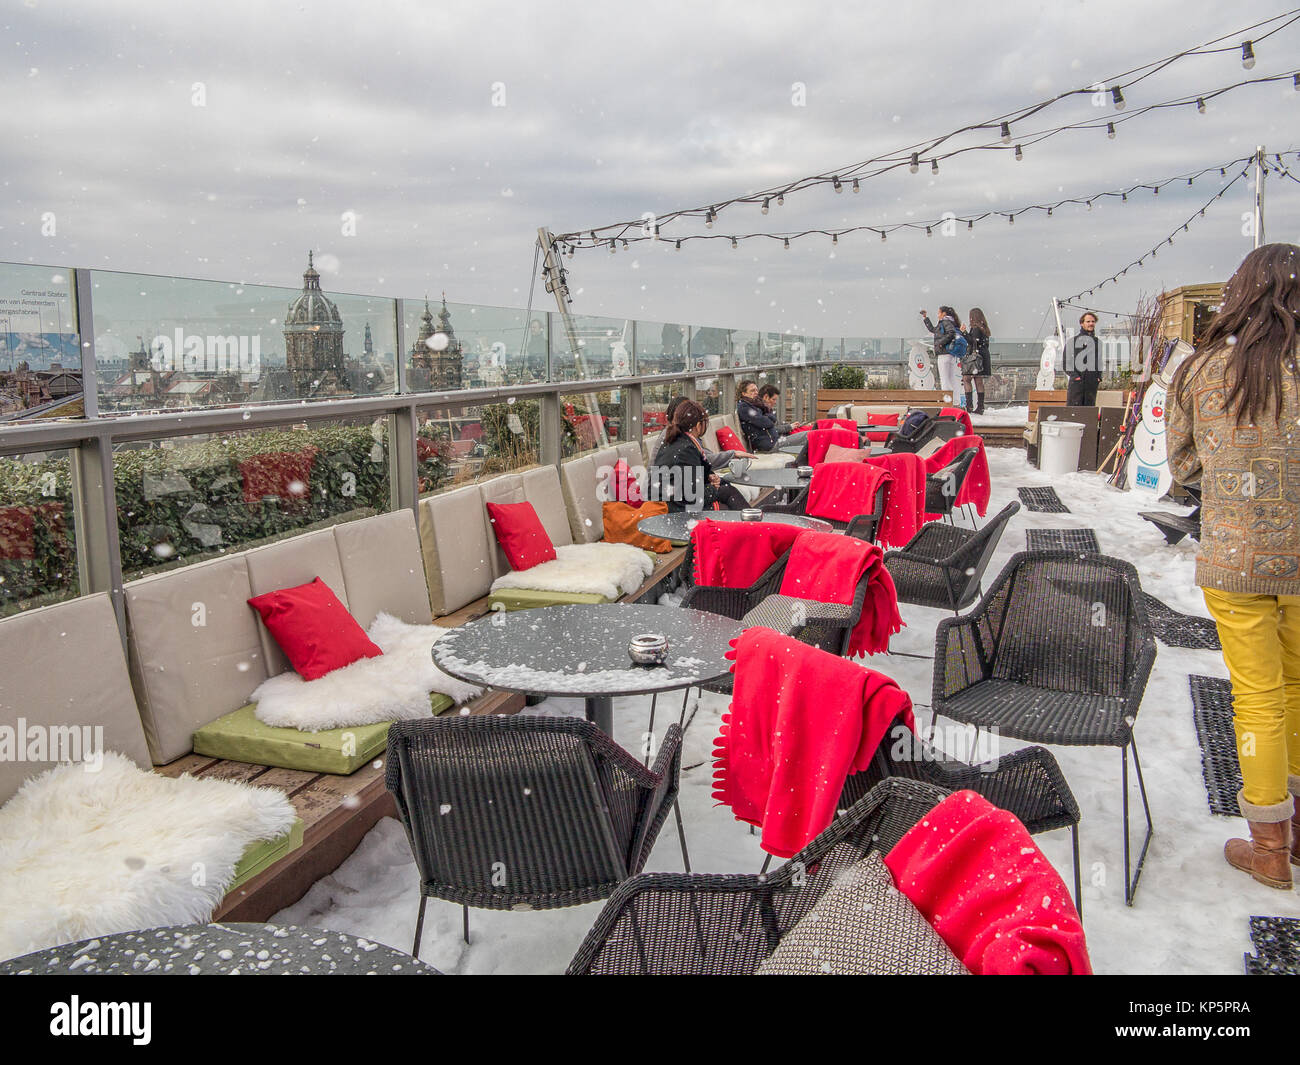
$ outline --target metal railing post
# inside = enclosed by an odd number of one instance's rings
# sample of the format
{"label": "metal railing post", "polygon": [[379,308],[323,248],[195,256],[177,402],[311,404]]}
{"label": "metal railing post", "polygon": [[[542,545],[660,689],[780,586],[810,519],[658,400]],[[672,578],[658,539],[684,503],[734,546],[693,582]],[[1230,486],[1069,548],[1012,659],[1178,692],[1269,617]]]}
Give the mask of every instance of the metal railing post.
{"label": "metal railing post", "polygon": [[552,465],[558,468],[563,458],[561,416],[558,384],[555,388],[539,395],[539,438],[540,461],[542,465]]}
{"label": "metal railing post", "polygon": [[125,650],[127,633],[123,592],[123,580],[111,438],[93,437],[71,452],[74,488],[74,527],[78,550],[78,562],[82,594],[109,592],[117,619],[121,638]]}
{"label": "metal railing post", "polygon": [[83,268],[73,269],[76,320],[81,351],[81,377],[84,415],[88,419],[98,418],[98,380],[95,343],[92,287],[90,271]]}

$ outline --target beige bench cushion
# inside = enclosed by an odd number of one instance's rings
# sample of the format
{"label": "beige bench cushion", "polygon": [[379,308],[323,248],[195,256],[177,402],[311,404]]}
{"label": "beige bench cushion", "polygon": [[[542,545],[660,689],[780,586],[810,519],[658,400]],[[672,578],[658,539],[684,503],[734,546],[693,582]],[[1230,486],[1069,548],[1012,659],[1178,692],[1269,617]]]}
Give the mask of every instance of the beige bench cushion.
{"label": "beige bench cushion", "polygon": [[596,493],[596,464],[594,456],[583,456],[563,462],[561,469],[561,478],[572,536],[575,543],[593,542],[603,537],[603,516],[601,504]]}
{"label": "beige bench cushion", "polygon": [[333,529],[351,614],[367,630],[381,611],[412,624],[429,625],[432,615],[418,533],[413,513],[408,508],[337,526]]}
{"label": "beige bench cushion", "polygon": [[511,571],[509,563],[498,541],[486,507],[486,503],[505,504],[526,502],[521,475],[509,474],[480,483],[479,488],[481,500],[479,521],[483,524],[489,548],[488,555],[493,579]]}
{"label": "beige bench cushion", "polygon": [[643,449],[642,454],[643,460],[647,466],[651,463],[656,452],[657,452],[662,440],[663,432],[659,431],[647,435],[643,441]]}
{"label": "beige bench cushion", "polygon": [[248,702],[251,692],[268,677],[266,653],[256,612],[246,604],[252,593],[246,552],[135,580],[125,585],[132,668],[145,733],[154,762],[163,765],[191,751],[191,736],[198,727]]}
{"label": "beige bench cushion", "polygon": [[558,471],[555,466],[543,466],[520,473],[525,498],[533,507],[554,545],[559,546],[572,544],[573,540]]}
{"label": "beige bench cushion", "polygon": [[[0,756],[0,805],[9,799],[27,778],[49,769],[60,753],[70,758],[93,757],[105,750],[117,751],[147,769],[150,764],[149,750],[132,691],[116,618],[107,592],[28,611],[0,621],[0,722],[14,748]],[[29,761],[27,756],[41,753],[32,744],[40,737],[46,754],[57,756],[47,761]]]}
{"label": "beige bench cushion", "polygon": [[452,613],[487,594],[493,579],[489,554],[489,544],[482,499],[477,485],[472,485],[454,491],[426,498],[420,502],[420,538],[434,615],[441,616]]}

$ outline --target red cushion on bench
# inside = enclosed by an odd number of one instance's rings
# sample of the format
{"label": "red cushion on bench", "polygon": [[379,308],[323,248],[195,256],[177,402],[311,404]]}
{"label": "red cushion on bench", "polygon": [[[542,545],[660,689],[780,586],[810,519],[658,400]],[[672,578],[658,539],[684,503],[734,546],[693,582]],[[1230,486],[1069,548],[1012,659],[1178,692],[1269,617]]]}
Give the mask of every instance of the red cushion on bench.
{"label": "red cushion on bench", "polygon": [[380,656],[383,652],[372,641],[325,582],[317,577],[310,583],[257,596],[246,601],[259,612],[264,623],[296,672],[306,680],[312,680],[361,659]]}
{"label": "red cushion on bench", "polygon": [[530,502],[499,504],[488,502],[486,506],[494,532],[513,570],[527,570],[542,562],[556,559],[555,547]]}

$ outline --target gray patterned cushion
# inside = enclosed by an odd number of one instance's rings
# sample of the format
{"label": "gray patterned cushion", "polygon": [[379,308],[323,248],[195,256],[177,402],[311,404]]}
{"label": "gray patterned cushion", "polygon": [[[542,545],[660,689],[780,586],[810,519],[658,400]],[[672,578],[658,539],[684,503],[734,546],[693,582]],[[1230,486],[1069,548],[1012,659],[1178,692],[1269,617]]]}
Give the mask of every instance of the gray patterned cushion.
{"label": "gray patterned cushion", "polygon": [[909,900],[896,887],[879,854],[872,852],[841,875],[802,919],[784,937],[774,952],[757,969],[759,975],[970,975],[967,970]]}

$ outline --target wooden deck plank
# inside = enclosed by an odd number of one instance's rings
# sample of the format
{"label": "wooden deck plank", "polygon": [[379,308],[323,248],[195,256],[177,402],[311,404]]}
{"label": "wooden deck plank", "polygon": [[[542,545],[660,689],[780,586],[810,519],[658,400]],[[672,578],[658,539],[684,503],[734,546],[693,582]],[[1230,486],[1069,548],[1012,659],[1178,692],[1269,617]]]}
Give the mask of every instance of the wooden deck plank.
{"label": "wooden deck plank", "polygon": [[200,773],[196,774],[204,779],[212,779],[242,782],[253,782],[268,770],[267,766],[226,760],[221,760]]}
{"label": "wooden deck plank", "polygon": [[191,753],[162,766],[155,766],[154,771],[159,774],[171,778],[175,778],[187,773],[198,775],[204,770],[216,764],[219,760],[213,757]]}
{"label": "wooden deck plank", "polygon": [[322,774],[314,772],[271,767],[256,779],[257,786],[276,787],[291,795],[317,780]]}

